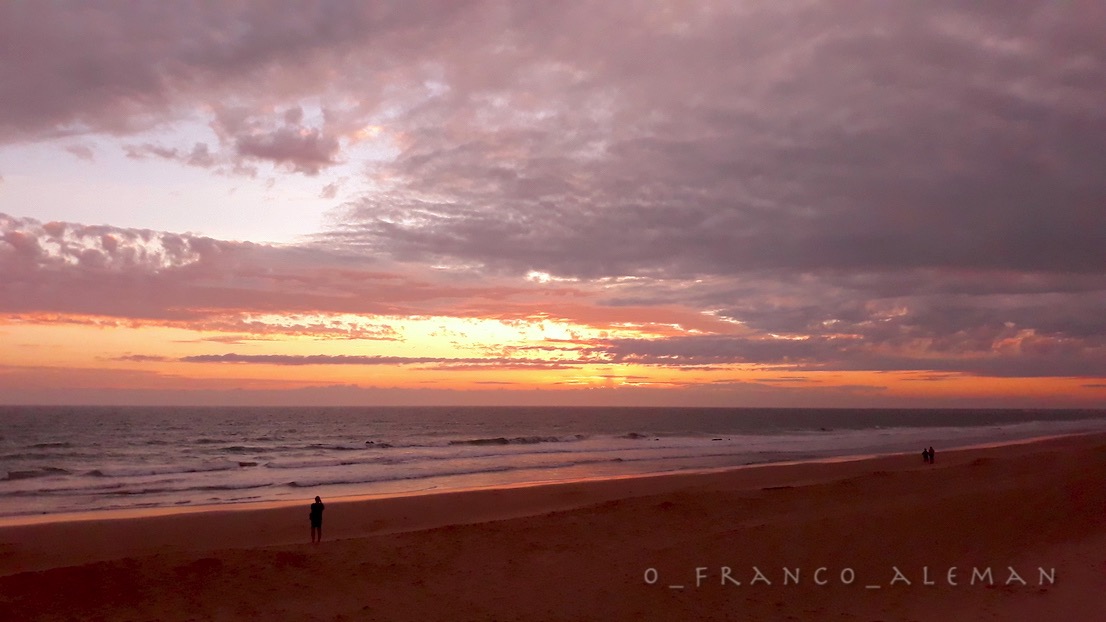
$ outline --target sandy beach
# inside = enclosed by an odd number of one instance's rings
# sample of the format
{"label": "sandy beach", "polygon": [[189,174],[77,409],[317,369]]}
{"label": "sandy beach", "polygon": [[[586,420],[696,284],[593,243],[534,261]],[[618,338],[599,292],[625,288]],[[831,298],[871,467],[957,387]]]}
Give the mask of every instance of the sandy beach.
{"label": "sandy beach", "polygon": [[826,463],[761,466],[711,473],[681,474],[379,499],[327,500],[323,544],[311,545],[306,511],[314,493],[307,492],[300,507],[235,506],[194,513],[12,525],[0,528],[0,619],[49,620],[661,620],[1106,620],[1106,485],[1106,435],[1090,435],[990,448],[937,452],[935,465],[924,464],[920,454]]}

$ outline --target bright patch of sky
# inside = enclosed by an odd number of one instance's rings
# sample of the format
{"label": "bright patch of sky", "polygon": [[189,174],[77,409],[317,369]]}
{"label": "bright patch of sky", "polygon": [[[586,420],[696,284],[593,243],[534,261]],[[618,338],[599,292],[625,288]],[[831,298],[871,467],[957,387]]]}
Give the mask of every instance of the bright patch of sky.
{"label": "bright patch of sky", "polygon": [[[371,128],[345,147],[343,160],[312,175],[293,174],[278,164],[249,161],[256,174],[233,170],[229,162],[232,145],[221,145],[206,119],[196,118],[121,139],[103,135],[87,135],[0,146],[0,212],[45,222],[59,221],[173,232],[188,232],[220,239],[273,243],[293,243],[325,229],[325,215],[349,198],[371,189],[372,182],[364,177],[365,163],[385,159],[394,151],[378,127]],[[191,166],[182,161],[197,144],[204,144],[220,163],[209,167]],[[178,152],[182,159],[172,159],[141,151],[145,145]],[[318,109],[306,108],[308,121]]]}

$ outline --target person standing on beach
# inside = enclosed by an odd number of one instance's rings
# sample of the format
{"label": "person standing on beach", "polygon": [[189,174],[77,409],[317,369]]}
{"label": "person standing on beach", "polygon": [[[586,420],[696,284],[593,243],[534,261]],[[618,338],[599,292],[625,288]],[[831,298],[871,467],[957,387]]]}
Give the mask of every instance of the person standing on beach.
{"label": "person standing on beach", "polygon": [[930,465],[934,463],[934,450],[932,446],[928,448],[929,461]]}
{"label": "person standing on beach", "polygon": [[325,507],[319,496],[315,496],[315,501],[310,507],[309,517],[311,526],[311,540],[313,544],[321,542],[322,532],[322,517]]}

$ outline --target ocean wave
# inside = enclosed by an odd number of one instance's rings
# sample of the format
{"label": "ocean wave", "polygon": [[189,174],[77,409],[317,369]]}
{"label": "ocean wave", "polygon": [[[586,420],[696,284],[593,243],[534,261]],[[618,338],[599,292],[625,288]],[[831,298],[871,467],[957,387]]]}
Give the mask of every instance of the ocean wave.
{"label": "ocean wave", "polygon": [[117,478],[150,476],[161,475],[214,472],[232,470],[240,468],[239,463],[227,461],[216,464],[198,465],[169,465],[161,467],[104,467],[86,471],[83,475],[94,477]]}
{"label": "ocean wave", "polygon": [[246,445],[233,445],[225,447],[219,448],[219,451],[229,453],[265,453],[279,450],[280,448]]}
{"label": "ocean wave", "polygon": [[[710,438],[667,438],[665,443],[653,443],[642,445],[621,437],[524,437],[487,439],[489,442],[471,442],[485,440],[453,441],[448,444],[425,444],[404,446],[388,452],[365,452],[359,455],[351,452],[346,459],[333,456],[304,456],[299,459],[275,459],[263,465],[268,469],[297,469],[359,465],[401,465],[411,463],[437,464],[459,460],[490,459],[503,459],[515,462],[529,458],[540,459],[546,456],[561,454],[581,454],[609,456],[619,453],[647,451],[694,449],[710,441]],[[539,440],[555,438],[557,441]],[[585,440],[589,443],[573,443]]]}
{"label": "ocean wave", "polygon": [[73,448],[72,444],[68,442],[44,442],[30,445],[29,447],[35,449],[58,449]]}
{"label": "ocean wave", "polygon": [[8,471],[5,477],[0,479],[0,481],[12,481],[69,474],[71,472],[63,468],[51,467],[43,467],[37,469],[18,471]]}
{"label": "ocean wave", "polygon": [[90,459],[103,457],[101,454],[90,453],[70,452],[26,451],[28,452],[20,452],[4,454],[0,455],[0,462],[8,461],[27,460],[56,460],[79,459]]}
{"label": "ocean wave", "polygon": [[206,492],[224,490],[243,490],[273,487],[275,482],[205,483],[179,478],[168,478],[136,483],[118,482],[96,485],[53,487],[44,487],[0,492],[0,498],[9,497],[30,497],[61,498],[87,495],[98,498],[125,497],[159,494],[187,495],[194,492]]}
{"label": "ocean wave", "polygon": [[405,463],[422,461],[428,459],[424,457],[412,457],[406,458],[399,456],[376,456],[358,460],[326,459],[313,459],[294,461],[275,461],[266,463],[263,467],[274,469],[293,469],[316,468],[367,465],[381,465],[392,466]]}
{"label": "ocean wave", "polygon": [[467,475],[475,475],[513,471],[542,471],[566,468],[590,464],[609,463],[618,463],[626,461],[619,457],[604,457],[600,458],[577,460],[535,465],[516,465],[502,464],[471,468],[445,469],[416,472],[398,472],[382,476],[372,476],[302,479],[287,482],[285,486],[293,488],[306,488],[322,486],[367,484],[397,481],[420,480],[441,477],[451,477]]}
{"label": "ocean wave", "polygon": [[[437,464],[459,460],[490,459],[499,459],[516,460],[522,458],[574,453],[607,454],[616,450],[607,448],[589,451],[576,448],[559,448],[529,449],[537,445],[510,445],[496,444],[490,447],[455,445],[451,449],[444,446],[420,446],[408,447],[408,451],[392,453],[366,453],[359,457],[350,456],[349,458],[325,457],[306,458],[299,460],[275,460],[265,463],[264,467],[274,469],[296,469],[338,467],[362,465],[376,465],[393,466],[417,463],[430,464]],[[508,447],[515,449],[509,451]]]}
{"label": "ocean wave", "polygon": [[572,442],[583,440],[587,437],[583,435],[578,434],[570,437],[552,436],[538,436],[502,437],[481,438],[461,440],[449,440],[448,445],[467,445],[478,446],[497,445],[520,444],[530,444]]}
{"label": "ocean wave", "polygon": [[105,494],[117,496],[130,496],[175,493],[251,490],[252,489],[271,487],[273,483],[260,483],[258,484],[241,484],[237,485],[231,484],[188,486],[172,487],[168,486],[162,487],[125,488],[111,491]]}
{"label": "ocean wave", "polygon": [[346,444],[335,444],[317,443],[308,445],[307,448],[312,449],[322,449],[340,451],[361,451],[365,450],[367,446],[363,444],[362,445],[352,444],[344,445]]}
{"label": "ocean wave", "polygon": [[8,496],[17,497],[51,496],[69,496],[82,494],[91,495],[98,495],[122,488],[127,484],[120,482],[115,482],[111,484],[79,486],[49,487],[43,487],[35,489],[24,489],[7,491],[0,493],[0,497],[4,497]]}

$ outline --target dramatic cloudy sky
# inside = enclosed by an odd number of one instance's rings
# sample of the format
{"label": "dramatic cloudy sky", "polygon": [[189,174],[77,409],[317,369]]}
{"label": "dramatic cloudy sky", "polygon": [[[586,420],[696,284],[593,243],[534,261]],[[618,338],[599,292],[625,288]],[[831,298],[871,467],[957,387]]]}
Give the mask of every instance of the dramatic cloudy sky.
{"label": "dramatic cloudy sky", "polygon": [[0,12],[0,403],[471,403],[885,406],[1106,406],[1106,5],[1098,0],[627,2],[346,2],[126,3],[6,2]]}

